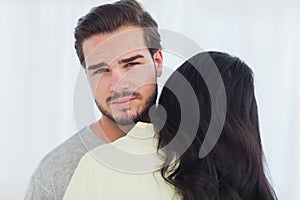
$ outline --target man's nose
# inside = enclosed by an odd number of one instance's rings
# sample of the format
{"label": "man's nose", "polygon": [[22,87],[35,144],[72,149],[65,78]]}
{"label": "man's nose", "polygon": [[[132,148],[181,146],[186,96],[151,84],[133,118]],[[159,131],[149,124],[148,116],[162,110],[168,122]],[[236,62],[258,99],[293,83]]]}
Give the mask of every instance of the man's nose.
{"label": "man's nose", "polygon": [[118,69],[112,72],[111,82],[111,86],[110,87],[111,91],[121,91],[125,89],[128,89],[129,85],[129,82],[128,75],[126,75],[126,73],[121,71],[121,70]]}

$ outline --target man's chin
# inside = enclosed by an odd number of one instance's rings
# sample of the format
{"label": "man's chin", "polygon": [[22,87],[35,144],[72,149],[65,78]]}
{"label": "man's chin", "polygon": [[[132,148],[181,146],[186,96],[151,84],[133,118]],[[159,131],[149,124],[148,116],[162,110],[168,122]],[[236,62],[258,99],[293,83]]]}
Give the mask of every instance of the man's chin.
{"label": "man's chin", "polygon": [[139,116],[140,115],[134,115],[136,116],[116,117],[114,119],[115,123],[122,126],[133,125],[137,123],[137,122],[141,120]]}
{"label": "man's chin", "polygon": [[120,126],[125,126],[134,125],[136,122],[130,119],[131,120],[122,120],[124,119],[120,120],[119,119],[115,120],[115,123]]}
{"label": "man's chin", "polygon": [[98,107],[102,114],[103,115],[104,115],[115,123],[120,126],[128,126],[133,125],[140,121],[145,121],[143,122],[149,121],[149,117],[148,112],[150,107],[156,104],[150,102],[151,98],[150,100],[146,102],[145,106],[139,106],[133,107],[130,109],[125,109],[121,110],[117,109],[113,109],[109,111],[102,109],[102,107],[97,104]]}

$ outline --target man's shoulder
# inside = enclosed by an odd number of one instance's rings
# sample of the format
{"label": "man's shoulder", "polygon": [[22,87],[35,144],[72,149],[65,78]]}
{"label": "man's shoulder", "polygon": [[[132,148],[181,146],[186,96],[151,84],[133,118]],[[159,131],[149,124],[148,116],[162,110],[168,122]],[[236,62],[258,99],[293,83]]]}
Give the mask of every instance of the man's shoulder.
{"label": "man's shoulder", "polygon": [[78,162],[81,157],[92,148],[90,144],[87,143],[86,138],[90,137],[88,132],[87,131],[87,127],[86,127],[81,130],[73,135],[54,149],[47,154],[42,160],[39,165],[38,168],[43,169],[44,173],[46,168],[47,170],[45,171],[52,170],[60,170],[63,168],[72,164],[72,162]]}
{"label": "man's shoulder", "polygon": [[69,138],[50,152],[43,158],[35,170],[28,190],[32,190],[32,189],[37,187],[41,188],[48,193],[56,197],[61,198],[80,160],[87,152],[100,145],[104,143],[97,136],[92,133],[91,129],[87,126],[82,129],[78,132]]}

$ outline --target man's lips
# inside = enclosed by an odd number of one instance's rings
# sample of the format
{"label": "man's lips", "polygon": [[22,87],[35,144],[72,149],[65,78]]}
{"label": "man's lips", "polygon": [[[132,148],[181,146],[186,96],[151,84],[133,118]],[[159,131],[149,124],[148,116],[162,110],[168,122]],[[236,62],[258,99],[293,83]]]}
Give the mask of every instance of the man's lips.
{"label": "man's lips", "polygon": [[123,106],[127,106],[133,101],[137,99],[136,97],[124,97],[116,99],[112,101],[111,100],[111,105],[114,106],[122,107]]}

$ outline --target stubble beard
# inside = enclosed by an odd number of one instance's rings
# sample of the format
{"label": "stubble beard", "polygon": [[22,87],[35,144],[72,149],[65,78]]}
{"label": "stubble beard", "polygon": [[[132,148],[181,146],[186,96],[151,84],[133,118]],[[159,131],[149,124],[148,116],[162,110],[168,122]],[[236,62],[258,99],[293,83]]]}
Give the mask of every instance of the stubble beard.
{"label": "stubble beard", "polygon": [[140,121],[147,121],[148,117],[149,119],[149,115],[148,113],[151,106],[155,105],[156,100],[158,92],[157,90],[157,86],[156,85],[153,93],[146,101],[144,105],[139,105],[136,109],[136,113],[134,114],[130,114],[131,111],[128,108],[118,112],[123,112],[124,114],[124,116],[120,117],[113,117],[113,114],[111,113],[106,109],[102,106],[101,106],[99,102],[95,99],[95,102],[98,108],[102,114],[111,120],[115,123],[122,126],[125,126],[134,124]]}

